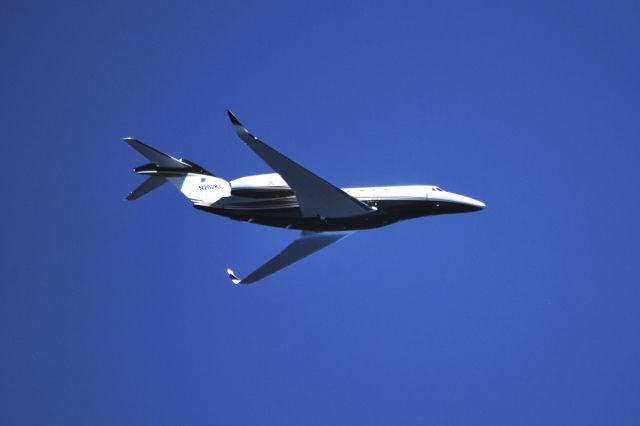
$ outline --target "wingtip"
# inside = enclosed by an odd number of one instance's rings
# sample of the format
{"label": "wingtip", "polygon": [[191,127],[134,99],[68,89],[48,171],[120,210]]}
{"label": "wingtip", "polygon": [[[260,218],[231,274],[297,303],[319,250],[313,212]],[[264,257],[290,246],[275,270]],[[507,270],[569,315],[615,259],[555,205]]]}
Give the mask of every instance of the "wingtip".
{"label": "wingtip", "polygon": [[234,285],[237,285],[241,283],[241,279],[238,278],[235,274],[233,270],[229,268],[228,267],[226,272]]}
{"label": "wingtip", "polygon": [[227,109],[226,111],[230,119],[230,120],[234,126],[242,126],[241,122],[236,117],[231,110]]}
{"label": "wingtip", "polygon": [[130,146],[134,148],[136,144],[140,144],[140,141],[133,137],[123,137],[122,140],[124,142]]}

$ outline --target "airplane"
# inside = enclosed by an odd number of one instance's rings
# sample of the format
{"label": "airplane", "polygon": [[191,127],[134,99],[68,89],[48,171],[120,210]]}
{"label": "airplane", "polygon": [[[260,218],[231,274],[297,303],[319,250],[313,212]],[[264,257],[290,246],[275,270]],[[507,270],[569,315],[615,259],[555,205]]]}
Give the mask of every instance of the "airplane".
{"label": "airplane", "polygon": [[231,111],[227,109],[227,114],[239,138],[263,160],[275,173],[246,176],[228,182],[189,160],[170,156],[130,136],[123,141],[152,162],[135,168],[135,173],[149,177],[127,196],[125,200],[135,200],[169,181],[200,210],[240,221],[301,231],[298,237],[283,250],[243,279],[238,277],[232,269],[227,269],[227,273],[233,284],[249,284],[254,283],[344,238],[355,231],[385,226],[404,220],[425,216],[479,211],[485,208],[485,203],[432,185],[416,185],[348,188],[340,189],[274,149],[249,132]]}

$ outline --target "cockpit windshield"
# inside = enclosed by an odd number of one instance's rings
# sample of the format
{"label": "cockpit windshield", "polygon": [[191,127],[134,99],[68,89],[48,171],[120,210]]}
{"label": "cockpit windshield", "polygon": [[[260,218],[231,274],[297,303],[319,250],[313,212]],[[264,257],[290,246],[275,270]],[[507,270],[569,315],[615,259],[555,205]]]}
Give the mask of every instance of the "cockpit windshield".
{"label": "cockpit windshield", "polygon": [[431,188],[433,192],[434,191],[447,192],[442,189],[438,187],[433,187]]}

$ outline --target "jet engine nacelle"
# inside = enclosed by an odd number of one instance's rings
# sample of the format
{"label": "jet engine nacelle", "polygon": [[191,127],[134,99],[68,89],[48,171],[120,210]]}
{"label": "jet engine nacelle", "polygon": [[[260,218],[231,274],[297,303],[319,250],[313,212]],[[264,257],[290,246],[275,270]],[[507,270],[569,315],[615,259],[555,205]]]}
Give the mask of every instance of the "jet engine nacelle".
{"label": "jet engine nacelle", "polygon": [[265,174],[246,176],[231,181],[231,195],[254,198],[275,198],[295,195],[293,191],[282,177],[277,173]]}

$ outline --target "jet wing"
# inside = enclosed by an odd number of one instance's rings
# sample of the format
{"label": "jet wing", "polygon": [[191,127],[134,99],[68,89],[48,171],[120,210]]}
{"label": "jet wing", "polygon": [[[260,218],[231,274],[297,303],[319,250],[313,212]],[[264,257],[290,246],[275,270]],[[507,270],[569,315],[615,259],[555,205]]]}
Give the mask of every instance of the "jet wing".
{"label": "jet wing", "polygon": [[231,112],[227,110],[230,119],[239,137],[264,161],[285,180],[294,191],[303,217],[339,218],[363,215],[375,211],[375,209],[349,195],[340,189],[306,169],[264,143],[250,133]]}
{"label": "jet wing", "polygon": [[227,273],[234,284],[250,284],[258,281],[294,263],[351,234],[351,232],[315,232],[303,231],[298,238],[277,255],[261,266],[244,279],[239,279],[231,269],[227,269]]}

